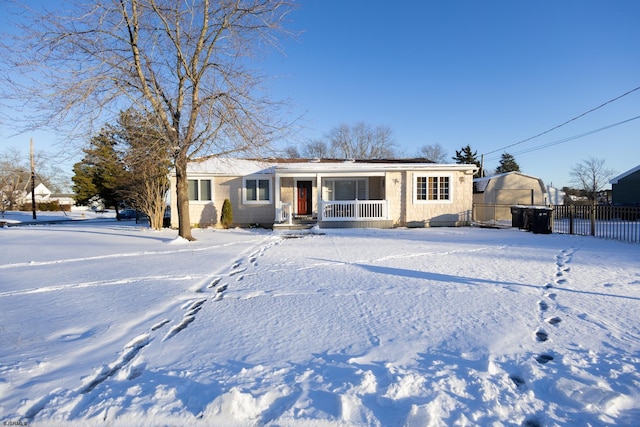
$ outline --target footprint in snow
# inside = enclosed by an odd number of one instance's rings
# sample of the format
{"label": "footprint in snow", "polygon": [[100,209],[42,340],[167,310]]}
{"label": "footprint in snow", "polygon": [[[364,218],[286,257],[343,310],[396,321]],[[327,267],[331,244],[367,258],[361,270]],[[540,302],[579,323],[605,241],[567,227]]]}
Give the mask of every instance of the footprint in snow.
{"label": "footprint in snow", "polygon": [[201,310],[202,307],[206,299],[202,299],[194,302],[189,307],[187,313],[185,313],[185,317],[194,315]]}
{"label": "footprint in snow", "polygon": [[559,317],[555,316],[556,317],[552,317],[548,319],[547,318],[547,323],[552,324],[550,325],[555,325],[561,322],[563,320]]}
{"label": "footprint in snow", "polygon": [[81,394],[86,394],[92,391],[97,386],[112,376],[129,363],[140,351],[140,350],[150,343],[150,339],[148,334],[144,334],[135,338],[126,345],[117,360],[111,364],[102,368],[92,380],[83,387],[80,391]]}
{"label": "footprint in snow", "polygon": [[542,342],[547,341],[548,339],[548,335],[545,331],[541,330],[539,330],[535,333],[537,341]]}
{"label": "footprint in snow", "polygon": [[536,356],[535,360],[539,363],[541,364],[545,364],[555,359],[554,358],[552,355],[546,354],[539,354],[541,355]]}
{"label": "footprint in snow", "polygon": [[510,375],[509,378],[515,385],[519,391],[525,391],[526,389],[526,383],[524,379],[519,376],[515,375]]}
{"label": "footprint in snow", "polygon": [[232,270],[229,274],[230,277],[243,272],[247,270],[246,268],[239,268],[241,269],[236,269]]}
{"label": "footprint in snow", "polygon": [[178,333],[183,330],[191,323],[195,320],[195,317],[191,316],[186,316],[188,317],[184,317],[181,323],[171,328],[167,334],[165,336],[162,341],[166,341],[174,336]]}
{"label": "footprint in snow", "polygon": [[217,277],[206,287],[208,288],[212,288],[219,284],[221,280],[221,277]]}
{"label": "footprint in snow", "polygon": [[544,301],[539,301],[539,304],[538,302],[541,311],[546,311],[549,307],[548,303]]}
{"label": "footprint in snow", "polygon": [[216,290],[216,295],[214,299],[214,301],[218,301],[222,300],[223,296],[223,294],[226,290],[227,288],[227,284],[226,284],[219,286]]}
{"label": "footprint in snow", "polygon": [[168,319],[166,319],[156,324],[151,327],[151,331],[155,331],[161,328],[165,325],[171,321]]}
{"label": "footprint in snow", "polygon": [[522,427],[542,427],[543,425],[538,419],[534,417],[535,418],[528,418],[523,422]]}

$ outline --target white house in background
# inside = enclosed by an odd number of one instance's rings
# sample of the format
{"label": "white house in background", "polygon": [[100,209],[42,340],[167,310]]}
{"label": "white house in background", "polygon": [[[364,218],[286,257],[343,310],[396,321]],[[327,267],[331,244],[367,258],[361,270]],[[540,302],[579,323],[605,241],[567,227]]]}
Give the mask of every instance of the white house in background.
{"label": "white house in background", "polygon": [[549,185],[546,186],[547,192],[547,205],[564,205],[564,200],[566,196],[565,192],[559,189]]}
{"label": "white house in background", "polygon": [[[461,226],[470,224],[473,199],[473,174],[477,169],[476,165],[438,164],[419,159],[389,160],[354,160],[350,161],[318,159],[245,159],[214,158],[199,162],[193,162],[188,165],[190,216],[193,225],[203,227],[219,224],[223,201],[228,198],[232,204],[234,224],[240,226],[259,224],[268,227],[291,226],[297,222],[316,223],[321,227],[370,227],[383,228],[398,227]],[[178,224],[175,188],[175,173],[171,177],[171,225],[176,228]]]}
{"label": "white house in background", "polygon": [[[36,203],[45,202],[49,202],[52,192],[42,183],[38,183],[40,184],[36,185],[34,190]],[[30,203],[32,200],[32,195],[31,191],[26,193],[23,199],[25,203]]]}
{"label": "white house in background", "polygon": [[[37,203],[58,202],[62,206],[74,206],[76,202],[73,194],[60,194],[52,193],[43,183],[39,183],[34,190],[36,204]],[[32,191],[24,192],[24,195],[21,199],[21,203],[32,203]]]}

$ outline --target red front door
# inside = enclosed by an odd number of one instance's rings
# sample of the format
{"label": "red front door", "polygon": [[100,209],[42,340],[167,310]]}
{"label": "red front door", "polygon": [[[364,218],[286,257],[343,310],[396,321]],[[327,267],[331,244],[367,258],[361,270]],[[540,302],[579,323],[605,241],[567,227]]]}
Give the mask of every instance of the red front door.
{"label": "red front door", "polygon": [[307,215],[311,214],[311,207],[310,209],[311,201],[311,181],[298,181],[297,186],[297,215]]}

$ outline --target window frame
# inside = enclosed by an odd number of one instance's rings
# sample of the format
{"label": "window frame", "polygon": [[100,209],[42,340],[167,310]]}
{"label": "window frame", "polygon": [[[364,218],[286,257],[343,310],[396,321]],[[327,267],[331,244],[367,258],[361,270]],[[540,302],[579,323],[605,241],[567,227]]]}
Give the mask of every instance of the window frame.
{"label": "window frame", "polygon": [[[323,189],[324,195],[323,200],[330,201],[338,201],[336,202],[344,201],[369,200],[369,180],[365,177],[350,177],[348,178],[327,178],[323,180]],[[344,199],[337,200],[335,199],[336,191],[336,182],[355,182],[355,199]],[[365,198],[359,198],[358,195],[363,195]]]}
{"label": "window frame", "polygon": [[[454,183],[453,174],[449,173],[415,173],[413,179],[413,202],[416,204],[444,204],[453,203],[453,199],[454,195],[453,186]],[[422,188],[419,188],[419,179],[425,179],[424,188],[424,199],[420,198]],[[445,178],[447,179],[446,188],[443,189],[441,180]],[[448,191],[447,198],[441,198],[443,191]],[[436,198],[430,199],[432,191],[435,191]],[[429,180],[435,180],[435,188],[431,185],[434,181]]]}
{"label": "window frame", "polygon": [[[268,176],[252,175],[254,176],[249,176],[243,177],[242,186],[242,198],[243,204],[254,204],[265,205],[273,203],[273,180]],[[251,200],[247,198],[247,181],[255,181],[256,196],[256,200]],[[260,199],[260,181],[268,181],[268,199]]]}
{"label": "window frame", "polygon": [[[188,183],[188,197],[189,203],[199,204],[205,204],[212,203],[214,199],[214,187],[212,178],[195,178],[191,177],[187,179]],[[203,199],[203,182],[208,182],[209,188],[209,192],[208,199]],[[197,199],[192,199],[192,194],[191,183],[196,181]]]}

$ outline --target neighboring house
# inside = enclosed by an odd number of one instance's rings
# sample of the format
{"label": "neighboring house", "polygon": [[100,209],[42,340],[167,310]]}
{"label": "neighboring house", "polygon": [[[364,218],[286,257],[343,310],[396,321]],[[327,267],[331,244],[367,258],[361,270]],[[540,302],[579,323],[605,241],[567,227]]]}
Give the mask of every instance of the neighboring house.
{"label": "neighboring house", "polygon": [[479,222],[492,221],[511,220],[511,205],[548,205],[547,189],[543,181],[539,178],[524,174],[520,172],[510,172],[487,177],[473,179],[474,220]]}
{"label": "neighboring house", "polygon": [[547,202],[544,204],[553,205],[564,205],[564,200],[566,196],[565,192],[555,187],[548,185],[546,186],[547,194]]}
{"label": "neighboring house", "polygon": [[[47,202],[51,201],[50,197],[52,193],[42,182],[36,185],[34,190],[36,203]],[[32,195],[31,191],[27,191],[23,198],[23,203],[31,203],[32,199]]]}
{"label": "neighboring house", "polygon": [[612,204],[615,206],[640,206],[640,165],[619,175],[610,180],[610,184],[612,184]]}
{"label": "neighboring house", "polygon": [[[316,223],[321,227],[366,227],[387,228],[401,226],[417,227],[469,225],[472,206],[472,177],[477,168],[475,165],[439,164],[416,160],[392,160],[348,161],[335,160],[273,159],[258,160],[215,158],[200,162],[193,162],[188,165],[190,216],[193,226],[214,226],[219,223],[222,205],[226,198],[230,199],[233,210],[233,224],[241,226],[259,224],[267,227],[289,226],[301,221]],[[171,178],[171,225],[176,228],[178,224],[174,174]]]}
{"label": "neighboring house", "polygon": [[[36,204],[37,203],[58,202],[62,206],[71,206],[75,205],[75,200],[73,194],[64,194],[52,193],[43,183],[39,183],[34,190]],[[32,203],[32,195],[31,191],[25,193],[21,198],[20,202],[24,204],[25,203]]]}

